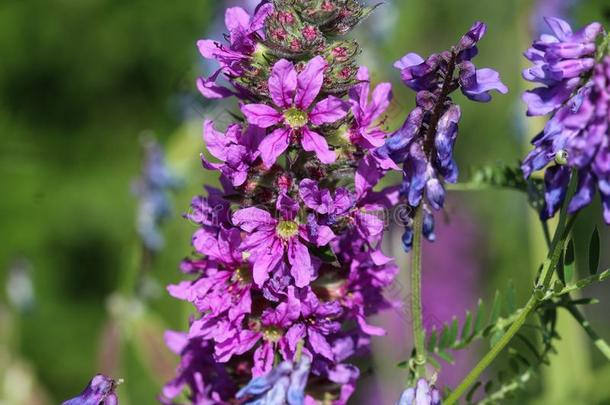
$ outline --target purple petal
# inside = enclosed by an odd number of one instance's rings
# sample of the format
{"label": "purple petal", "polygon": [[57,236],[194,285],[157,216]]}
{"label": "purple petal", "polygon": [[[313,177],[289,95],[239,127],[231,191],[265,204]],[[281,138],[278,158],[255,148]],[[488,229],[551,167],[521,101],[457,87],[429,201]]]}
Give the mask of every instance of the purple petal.
{"label": "purple petal", "polygon": [[547,169],[545,175],[545,188],[546,186],[545,198],[546,206],[541,214],[544,219],[551,218],[558,210],[565,198],[570,177],[570,168],[566,166],[552,166]]}
{"label": "purple petal", "polygon": [[337,157],[335,153],[329,149],[328,145],[325,138],[313,131],[306,127],[302,128],[302,135],[301,144],[304,150],[311,152],[314,152],[320,161],[325,164],[330,164],[335,162]]}
{"label": "purple petal", "polygon": [[319,93],[323,83],[323,73],[327,65],[326,61],[321,56],[317,56],[309,61],[302,72],[298,74],[297,83],[297,88],[295,102],[296,106],[301,109],[307,109],[312,103]]}
{"label": "purple petal", "polygon": [[289,61],[281,58],[273,67],[271,75],[268,82],[270,95],[274,102],[278,107],[287,108],[292,105],[297,85],[297,73],[293,64]]}
{"label": "purple petal", "polygon": [[570,201],[568,208],[568,213],[573,213],[590,204],[594,196],[596,189],[595,178],[591,171],[580,171],[578,179],[578,186],[576,192]]}
{"label": "purple petal", "polygon": [[309,115],[310,122],[316,125],[320,125],[328,123],[333,123],[345,117],[347,114],[349,107],[346,102],[333,96],[329,96],[329,97],[317,103]]}
{"label": "purple petal", "polygon": [[406,69],[415,66],[422,64],[425,60],[419,55],[415,53],[408,53],[399,60],[394,63],[394,67],[400,70]]}
{"label": "purple petal", "polygon": [[283,249],[281,246],[279,241],[275,240],[267,249],[256,256],[253,268],[253,279],[257,286],[262,287],[269,277],[269,273],[273,272],[283,258]]}
{"label": "purple petal", "polygon": [[291,269],[291,273],[295,280],[295,285],[298,287],[304,287],[308,285],[312,279],[313,271],[310,254],[306,247],[299,241],[294,239],[289,242],[288,251],[288,259],[292,267]]}
{"label": "purple petal", "polygon": [[556,37],[562,41],[568,40],[572,33],[572,29],[569,24],[569,23],[559,18],[553,17],[545,17],[544,19],[551,30],[552,30]]}
{"label": "purple petal", "polygon": [[471,100],[481,102],[487,102],[491,100],[491,96],[488,91],[495,90],[505,95],[508,91],[508,88],[501,82],[499,73],[492,69],[485,68],[476,70],[473,80],[469,80],[465,85],[461,87],[463,93]]}
{"label": "purple petal", "polygon": [[287,220],[291,220],[291,221],[295,219],[299,209],[299,206],[297,202],[284,193],[282,193],[278,198],[276,204],[276,209],[281,215],[283,219]]}
{"label": "purple petal", "polygon": [[259,150],[261,154],[261,157],[265,166],[269,168],[275,163],[277,159],[289,146],[290,134],[290,130],[283,128],[278,128],[264,138],[259,145]]}
{"label": "purple petal", "polygon": [[334,358],[331,347],[325,338],[319,333],[310,327],[308,331],[309,342],[313,350],[323,356],[332,361],[334,360]]}
{"label": "purple petal", "polygon": [[235,94],[231,90],[223,86],[215,84],[219,74],[223,71],[220,69],[215,72],[208,78],[202,77],[198,78],[196,84],[198,89],[203,96],[209,99],[220,99],[229,97]]}
{"label": "purple petal", "polygon": [[231,7],[226,10],[225,15],[225,22],[226,28],[230,31],[238,30],[245,31],[249,30],[250,22],[250,16],[247,11],[240,7]]}
{"label": "purple petal", "polygon": [[232,219],[234,225],[239,227],[245,231],[250,233],[259,228],[263,228],[265,229],[276,224],[276,220],[272,218],[270,213],[262,209],[254,207],[249,207],[237,211],[233,214]]}
{"label": "purple petal", "polygon": [[282,114],[270,106],[263,104],[246,104],[241,107],[241,110],[250,124],[255,125],[261,128],[268,128],[280,123],[283,118]]}

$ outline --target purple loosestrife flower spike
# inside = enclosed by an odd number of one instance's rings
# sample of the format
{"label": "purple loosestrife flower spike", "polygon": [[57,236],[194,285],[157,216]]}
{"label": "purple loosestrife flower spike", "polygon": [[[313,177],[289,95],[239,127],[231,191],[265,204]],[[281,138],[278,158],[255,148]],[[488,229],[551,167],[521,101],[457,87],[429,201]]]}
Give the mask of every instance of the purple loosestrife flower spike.
{"label": "purple loosestrife flower spike", "polygon": [[[372,86],[367,69],[356,64],[359,47],[354,40],[336,40],[328,35],[344,34],[373,9],[360,6],[356,0],[326,0],[318,3],[305,0],[278,0],[261,2],[252,17],[236,7],[226,13],[227,44],[211,41],[199,41],[203,56],[219,61],[220,69],[209,78],[198,81],[201,92],[208,97],[237,96],[244,119],[224,127],[209,119],[204,122],[204,139],[209,155],[202,156],[203,168],[219,173],[221,190],[206,187],[207,195],[195,197],[185,217],[197,226],[192,238],[193,255],[182,262],[181,268],[190,278],[167,288],[172,297],[191,303],[198,313],[190,319],[187,333],[166,332],[166,344],[182,358],[174,380],[165,385],[161,397],[163,404],[173,405],[186,388],[189,403],[226,403],[291,404],[313,403],[320,393],[335,405],[344,405],[354,391],[360,370],[349,363],[355,355],[367,352],[372,336],[384,335],[384,330],[368,323],[368,317],[393,306],[382,293],[393,281],[399,269],[381,250],[384,222],[378,215],[398,202],[398,187],[374,190],[384,174],[399,167],[387,156],[381,156],[376,150],[388,137],[382,127],[392,95],[389,83]],[[222,74],[234,89],[221,88],[215,81]]]}
{"label": "purple loosestrife flower spike", "polygon": [[566,21],[555,18],[546,18],[555,35],[542,35],[525,54],[535,65],[523,72],[526,79],[544,85],[525,93],[523,99],[528,105],[528,115],[552,114],[543,131],[532,140],[534,148],[521,163],[525,177],[550,165],[545,172],[545,206],[540,214],[543,219],[551,218],[559,209],[566,197],[568,185],[574,169],[578,174],[577,188],[568,205],[568,212],[573,213],[590,204],[598,189],[601,196],[605,222],[610,224],[610,59],[607,49],[598,49],[596,42],[603,30],[599,23],[592,23],[575,33]]}
{"label": "purple loosestrife flower spike", "polygon": [[[445,197],[444,182],[456,183],[458,175],[458,169],[453,156],[453,149],[457,136],[461,110],[450,98],[451,93],[458,89],[470,100],[478,102],[487,102],[491,100],[490,91],[495,90],[504,94],[509,90],[501,81],[498,72],[487,68],[477,69],[471,60],[478,54],[477,44],[486,33],[486,25],[477,21],[451,50],[431,55],[426,59],[414,53],[409,53],[394,64],[400,70],[403,83],[416,92],[416,108],[410,112],[403,126],[391,136],[375,153],[383,158],[390,158],[398,164],[402,163],[404,167],[404,177],[401,187],[401,195],[412,208],[411,217],[419,205],[423,205],[424,213],[424,235],[429,240],[434,240],[434,218],[431,210],[439,210],[443,208]],[[413,240],[411,226],[412,218],[407,218],[406,232],[403,236],[403,245],[406,251],[410,251]]]}
{"label": "purple loosestrife flower spike", "polygon": [[118,405],[119,403],[118,398],[114,392],[118,384],[118,382],[109,377],[107,377],[101,374],[97,374],[90,382],[83,392],[79,396],[61,403],[64,405]]}
{"label": "purple loosestrife flower spike", "polygon": [[404,391],[396,405],[441,405],[441,398],[440,393],[434,386],[429,384],[425,379],[419,379],[415,387],[408,388]]}

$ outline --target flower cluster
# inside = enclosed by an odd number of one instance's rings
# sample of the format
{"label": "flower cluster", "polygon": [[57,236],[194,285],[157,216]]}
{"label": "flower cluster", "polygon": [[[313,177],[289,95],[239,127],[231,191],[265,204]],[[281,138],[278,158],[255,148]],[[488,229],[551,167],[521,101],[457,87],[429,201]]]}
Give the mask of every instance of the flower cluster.
{"label": "flower cluster", "polygon": [[610,224],[610,57],[608,53],[608,37],[600,47],[596,42],[601,36],[603,29],[599,23],[593,23],[574,33],[569,24],[557,18],[545,19],[555,35],[544,35],[524,54],[534,65],[523,72],[524,79],[543,85],[524,94],[523,98],[528,107],[528,115],[553,114],[542,132],[531,141],[535,148],[523,160],[522,168],[526,177],[554,162],[545,172],[545,206],[541,214],[544,219],[552,217],[565,200],[573,170],[579,174],[577,188],[568,205],[568,212],[573,213],[590,204],[598,188],[602,198],[605,222]]}
{"label": "flower cluster", "polygon": [[[373,190],[385,173],[397,165],[374,151],[385,142],[387,135],[381,126],[392,96],[390,83],[382,83],[371,90],[368,70],[355,64],[358,46],[354,41],[328,39],[348,31],[371,11],[353,0],[280,0],[262,2],[252,17],[239,7],[227,10],[228,45],[205,39],[198,44],[203,56],[217,60],[221,68],[209,78],[199,79],[199,88],[206,97],[236,96],[245,119],[222,130],[210,119],[204,122],[204,139],[211,158],[201,155],[204,168],[220,172],[221,189],[208,188],[207,196],[194,197],[187,218],[199,226],[192,239],[195,254],[183,262],[182,269],[191,279],[169,287],[170,295],[193,304],[197,311],[187,333],[167,332],[167,344],[182,358],[176,378],[163,389],[163,402],[171,405],[187,386],[192,403],[227,403],[240,399],[297,403],[316,400],[330,400],[337,404],[345,403],[355,388],[359,370],[348,361],[355,355],[366,354],[371,336],[384,334],[383,330],[366,322],[369,316],[392,305],[383,295],[383,290],[392,283],[398,269],[381,251],[385,212],[398,201],[398,189]],[[223,87],[215,80],[222,74],[233,88]]]}
{"label": "flower cluster", "polygon": [[[412,208],[421,207],[424,211],[424,235],[430,240],[434,240],[434,220],[431,209],[439,210],[444,206],[445,192],[443,182],[456,183],[458,175],[458,169],[453,157],[453,148],[456,140],[461,112],[460,107],[451,101],[450,94],[459,89],[468,99],[479,102],[487,102],[491,100],[490,90],[496,90],[503,94],[508,91],[496,71],[487,68],[477,69],[471,60],[478,54],[477,44],[485,34],[486,25],[477,21],[451,50],[431,55],[426,59],[414,53],[409,53],[395,63],[395,67],[400,70],[403,82],[410,88],[417,92],[415,109],[411,111],[402,127],[376,153],[382,157],[390,157],[393,161],[404,165],[404,178],[400,192]],[[406,251],[410,250],[413,239],[413,229],[408,225],[402,241]]]}

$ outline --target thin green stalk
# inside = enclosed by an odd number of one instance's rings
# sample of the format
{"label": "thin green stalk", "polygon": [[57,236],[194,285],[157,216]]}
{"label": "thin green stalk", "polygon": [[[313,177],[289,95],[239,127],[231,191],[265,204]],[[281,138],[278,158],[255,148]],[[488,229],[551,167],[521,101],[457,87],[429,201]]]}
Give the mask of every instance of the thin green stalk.
{"label": "thin green stalk", "polygon": [[610,345],[602,338],[598,335],[592,327],[589,322],[578,308],[574,304],[570,304],[565,306],[566,308],[582,327],[594,343],[594,344],[605,357],[610,361]]}
{"label": "thin green stalk", "polygon": [[522,310],[519,316],[504,335],[500,339],[480,361],[453,392],[449,396],[444,402],[445,405],[453,405],[463,395],[470,386],[476,382],[482,373],[492,362],[508,344],[521,328],[530,314],[536,309],[538,302],[533,295]]}
{"label": "thin green stalk", "polygon": [[422,302],[421,293],[422,238],[424,211],[421,204],[416,210],[413,226],[413,243],[411,255],[411,310],[413,338],[415,353],[416,378],[425,376],[426,353],[425,348],[425,333],[423,327]]}

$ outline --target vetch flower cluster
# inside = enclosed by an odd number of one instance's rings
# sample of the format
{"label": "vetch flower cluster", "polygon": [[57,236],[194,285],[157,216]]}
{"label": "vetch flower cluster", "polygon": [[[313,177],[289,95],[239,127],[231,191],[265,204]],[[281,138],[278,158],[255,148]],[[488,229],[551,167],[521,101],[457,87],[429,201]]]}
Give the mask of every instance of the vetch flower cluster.
{"label": "vetch flower cluster", "polygon": [[[204,122],[204,139],[211,158],[201,155],[204,168],[220,172],[221,189],[207,188],[207,195],[194,197],[187,219],[199,226],[192,239],[194,255],[182,263],[182,269],[191,279],[168,287],[170,295],[193,304],[197,311],[187,333],[167,332],[167,345],[182,358],[176,378],[165,387],[162,402],[172,405],[186,387],[191,403],[244,401],[290,403],[332,400],[336,405],[345,403],[354,390],[359,371],[350,361],[354,356],[366,354],[371,337],[384,334],[383,329],[369,324],[367,317],[393,305],[382,294],[399,269],[381,250],[384,222],[378,215],[398,202],[397,189],[373,190],[386,172],[397,167],[393,161],[376,153],[388,136],[382,127],[391,98],[391,86],[385,82],[371,90],[368,70],[355,64],[359,44],[348,40],[329,40],[329,36],[343,35],[372,10],[352,0],[277,0],[262,2],[251,17],[239,7],[227,10],[228,45],[204,39],[198,43],[202,56],[217,60],[221,67],[211,77],[198,80],[199,88],[206,97],[236,96],[245,119],[222,129],[210,119]],[[224,87],[216,81],[222,74],[232,87]]]}
{"label": "vetch flower cluster", "polygon": [[[425,59],[414,53],[409,53],[395,63],[395,67],[400,70],[403,82],[410,88],[417,92],[415,109],[411,111],[402,127],[376,152],[382,157],[390,157],[394,162],[404,164],[404,178],[401,188],[401,194],[412,208],[422,205],[424,212],[424,233],[428,240],[434,240],[434,221],[432,210],[439,210],[444,206],[445,193],[444,182],[455,183],[458,177],[458,169],[453,156],[453,148],[456,140],[461,112],[460,107],[452,102],[450,94],[459,89],[469,99],[478,102],[487,102],[491,100],[490,91],[495,90],[505,94],[509,89],[501,82],[498,72],[487,68],[477,69],[471,60],[478,54],[477,44],[485,34],[486,25],[477,21],[451,50],[432,55]],[[413,229],[408,225],[402,240],[405,250],[410,251],[413,239]]]}
{"label": "vetch flower cluster", "polygon": [[525,93],[523,97],[528,106],[528,115],[539,115],[552,114],[543,131],[531,141],[535,148],[523,160],[522,168],[526,177],[550,164],[545,173],[545,206],[541,214],[543,220],[552,217],[559,209],[566,197],[568,186],[574,170],[579,174],[577,188],[568,205],[568,212],[573,213],[590,204],[598,189],[602,200],[605,222],[610,224],[610,57],[608,53],[608,37],[598,46],[597,41],[601,40],[603,29],[599,23],[592,23],[574,33],[568,23],[556,18],[546,18],[547,23],[555,35],[544,35],[524,54],[535,65],[522,73],[526,79],[543,85]]}

